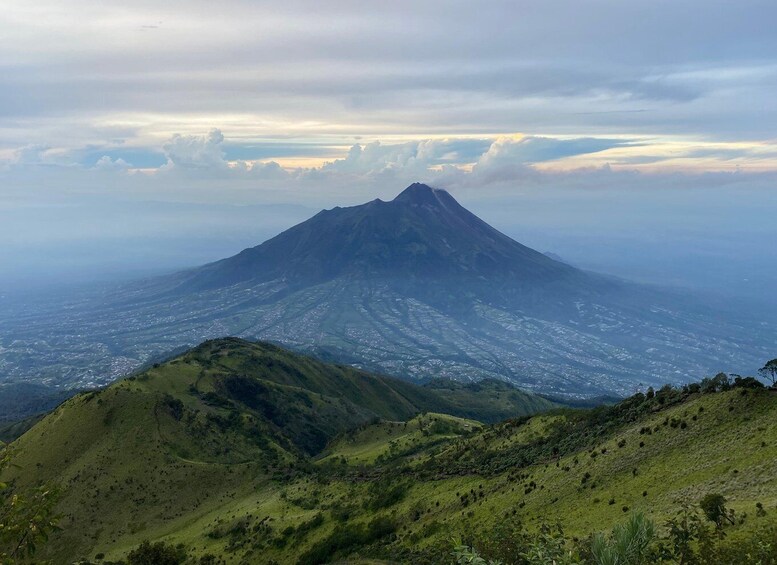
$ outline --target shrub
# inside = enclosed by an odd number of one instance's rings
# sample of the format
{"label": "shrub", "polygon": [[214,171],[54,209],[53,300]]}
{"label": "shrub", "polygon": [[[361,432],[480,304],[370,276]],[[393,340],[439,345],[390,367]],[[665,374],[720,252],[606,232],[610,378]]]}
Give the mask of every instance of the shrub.
{"label": "shrub", "polygon": [[655,525],[640,512],[631,516],[625,524],[620,524],[614,527],[609,538],[600,533],[593,536],[591,544],[591,552],[594,562],[598,565],[635,565],[644,562],[649,547],[655,536]]}
{"label": "shrub", "polygon": [[480,556],[474,548],[466,545],[459,541],[457,541],[452,554],[455,558],[458,565],[503,565],[501,561],[487,560]]}
{"label": "shrub", "polygon": [[701,500],[699,505],[706,517],[711,521],[715,523],[718,527],[722,526],[724,519],[733,523],[733,519],[730,515],[730,511],[727,510],[725,506],[726,500],[722,495],[710,493],[708,494]]}
{"label": "shrub", "polygon": [[159,542],[152,544],[148,541],[144,541],[135,549],[128,554],[127,559],[129,565],[179,565],[185,562],[187,558],[186,550],[181,546],[174,546],[163,542]]}
{"label": "shrub", "polygon": [[[47,541],[49,533],[59,529],[57,525],[58,519],[52,512],[58,497],[56,490],[43,486],[23,492],[19,492],[7,484],[0,482],[0,563],[20,563],[35,562],[32,558],[40,544]],[[0,471],[11,465],[11,450],[0,443]]]}
{"label": "shrub", "polygon": [[175,420],[179,421],[182,419],[184,411],[184,406],[181,400],[175,398],[168,394],[166,394],[162,401],[164,407]]}
{"label": "shrub", "polygon": [[734,380],[733,386],[734,388],[751,389],[761,389],[765,388],[763,384],[758,380],[753,377],[742,377],[737,375]]}
{"label": "shrub", "polygon": [[409,483],[403,482],[396,485],[392,485],[387,482],[376,482],[371,488],[371,497],[366,503],[367,507],[372,510],[377,510],[391,506],[401,501],[405,496],[409,489]]}
{"label": "shrub", "polygon": [[368,545],[395,532],[397,526],[395,521],[387,517],[379,517],[366,524],[343,524],[336,526],[330,535],[314,544],[299,558],[298,565],[315,565],[322,563],[329,562],[333,556],[344,553],[355,548]]}

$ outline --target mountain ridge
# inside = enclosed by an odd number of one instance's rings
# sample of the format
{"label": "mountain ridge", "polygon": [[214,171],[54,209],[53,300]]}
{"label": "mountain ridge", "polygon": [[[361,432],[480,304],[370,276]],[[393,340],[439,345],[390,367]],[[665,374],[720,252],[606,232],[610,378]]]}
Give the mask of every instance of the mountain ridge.
{"label": "mountain ridge", "polygon": [[556,404],[512,388],[508,390],[437,390],[343,366],[327,364],[267,343],[253,343],[233,337],[207,341],[184,353],[100,390],[79,393],[50,412],[11,444],[16,465],[7,472],[17,487],[50,480],[64,487],[64,532],[51,549],[72,561],[96,542],[110,546],[117,537],[143,537],[145,528],[168,532],[185,526],[189,519],[181,514],[201,515],[224,504],[223,496],[249,495],[252,488],[272,486],[272,481],[305,471],[310,457],[322,451],[330,441],[345,432],[378,421],[407,421],[422,413],[440,411],[471,416],[492,422],[551,409]]}

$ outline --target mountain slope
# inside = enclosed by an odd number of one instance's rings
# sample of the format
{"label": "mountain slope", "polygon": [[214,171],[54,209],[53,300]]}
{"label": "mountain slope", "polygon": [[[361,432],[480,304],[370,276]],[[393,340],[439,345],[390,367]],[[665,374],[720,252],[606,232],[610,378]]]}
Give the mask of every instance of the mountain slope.
{"label": "mountain slope", "polygon": [[215,337],[232,335],[275,342],[316,356],[378,372],[419,381],[440,377],[469,381],[485,378],[506,380],[526,389],[570,397],[629,394],[640,384],[660,385],[666,377],[678,381],[727,369],[751,372],[761,366],[777,340],[774,322],[738,310],[736,305],[706,302],[690,294],[644,287],[584,272],[532,250],[503,235],[459,205],[448,192],[414,184],[389,203],[376,200],[363,205],[324,211],[259,246],[203,267],[86,296],[58,310],[23,308],[12,317],[0,318],[0,369],[8,380],[27,379],[66,387],[102,385],[165,353]]}
{"label": "mountain slope", "polygon": [[576,276],[580,278],[582,273],[518,243],[493,228],[462,207],[445,191],[414,183],[392,201],[375,200],[364,205],[326,210],[256,247],[245,250],[237,255],[181,275],[185,290],[226,287],[247,281],[264,282],[277,279],[289,281],[293,286],[306,286],[340,277],[375,277],[427,279],[441,281],[448,278],[489,279],[514,285],[529,281],[552,282]]}
{"label": "mountain slope", "polygon": [[[777,453],[777,393],[763,389],[737,388],[724,392],[663,389],[654,396],[639,394],[615,406],[585,411],[564,410],[488,425],[433,412],[409,418],[406,422],[364,419],[369,413],[403,411],[390,381],[343,369],[348,386],[327,391],[339,369],[321,375],[315,362],[273,348],[231,340],[217,340],[98,393],[83,393],[66,402],[13,444],[16,468],[10,470],[14,488],[51,481],[62,484],[63,529],[41,553],[60,563],[105,552],[107,559],[120,559],[144,539],[183,543],[192,556],[214,555],[226,563],[318,563],[347,558],[351,554],[414,563],[449,563],[451,536],[462,535],[471,540],[488,540],[504,527],[536,531],[542,523],[560,522],[568,535],[582,539],[591,532],[607,529],[633,512],[644,511],[659,525],[676,513],[684,502],[696,504],[704,494],[721,493],[741,519],[727,529],[730,540],[744,539],[777,522],[777,480],[772,469]],[[307,456],[305,427],[307,402],[315,403],[331,442],[316,458]],[[274,422],[252,395],[219,386],[236,375],[285,392],[265,391],[258,398],[271,399],[284,425]],[[341,426],[327,418],[327,410],[340,411]]]}
{"label": "mountain slope", "polygon": [[13,443],[15,468],[10,471],[17,487],[32,486],[43,480],[63,485],[64,532],[50,548],[54,554],[71,559],[123,539],[136,540],[181,529],[194,518],[210,513],[234,498],[243,497],[305,467],[309,456],[322,450],[329,441],[346,431],[376,420],[406,420],[423,411],[466,412],[490,421],[551,408],[553,403],[515,390],[496,390],[501,400],[491,407],[492,392],[459,390],[457,395],[440,395],[435,390],[345,367],[326,364],[265,344],[250,343],[236,338],[205,342],[191,351],[98,391],[81,393],[62,404]]}

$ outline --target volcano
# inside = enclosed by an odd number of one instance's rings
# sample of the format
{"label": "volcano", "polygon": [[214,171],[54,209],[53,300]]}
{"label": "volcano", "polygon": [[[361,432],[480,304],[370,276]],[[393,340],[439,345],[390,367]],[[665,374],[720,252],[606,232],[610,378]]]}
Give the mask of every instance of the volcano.
{"label": "volcano", "polygon": [[358,206],[326,210],[258,246],[246,250],[233,257],[207,265],[185,276],[183,286],[187,289],[217,288],[247,282],[263,282],[281,278],[295,286],[305,286],[341,277],[419,279],[438,281],[485,279],[502,284],[536,284],[567,279],[576,275],[575,270],[515,241],[493,228],[460,205],[447,191],[418,183],[410,186],[389,202],[377,200]]}
{"label": "volcano", "polygon": [[[495,377],[535,392],[572,397],[630,393],[641,386],[678,382],[727,369],[754,369],[773,353],[774,330],[741,317],[734,308],[705,302],[687,293],[651,288],[580,270],[512,240],[461,206],[447,191],[416,183],[390,201],[374,200],[363,205],[325,210],[269,240],[229,258],[175,274],[130,284],[53,314],[30,316],[13,332],[14,340],[5,340],[0,358],[10,376],[30,380],[30,375],[59,375],[60,383],[70,387],[105,383],[140,365],[208,339],[228,335],[274,342],[327,360],[414,380],[445,378],[466,381]],[[42,341],[49,335],[58,335],[56,343]]]}

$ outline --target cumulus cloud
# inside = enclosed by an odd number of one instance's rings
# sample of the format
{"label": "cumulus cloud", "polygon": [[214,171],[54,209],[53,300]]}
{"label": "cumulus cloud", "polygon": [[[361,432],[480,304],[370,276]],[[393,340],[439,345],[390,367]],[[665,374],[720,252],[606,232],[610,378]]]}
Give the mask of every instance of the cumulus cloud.
{"label": "cumulus cloud", "polygon": [[354,144],[349,150],[346,157],[342,159],[337,159],[322,166],[322,172],[369,174],[379,173],[387,170],[401,168],[414,168],[418,166],[418,142],[413,142],[390,145],[383,145],[379,140],[362,145]]}
{"label": "cumulus cloud", "polygon": [[431,173],[450,172],[462,165],[467,165],[476,161],[492,146],[492,140],[482,139],[431,139],[392,144],[386,144],[376,141],[351,146],[345,158],[334,160],[323,165],[319,170],[323,173],[348,173],[362,175],[370,175],[396,173],[403,173],[410,176]]}
{"label": "cumulus cloud", "polygon": [[359,177],[381,177],[385,179],[433,181],[450,185],[471,185],[522,179],[535,174],[532,165],[564,158],[601,152],[614,148],[636,146],[635,141],[603,138],[583,138],[561,139],[537,136],[510,137],[506,136],[494,140],[482,139],[434,139],[392,144],[384,144],[378,141],[351,146],[346,156],[324,164],[320,168],[307,171],[307,176],[314,178],[335,175],[349,175]]}
{"label": "cumulus cloud", "polygon": [[[21,168],[44,165],[108,171],[142,170],[145,174],[166,176],[179,174],[186,178],[222,178],[226,183],[256,180],[299,182],[319,182],[323,179],[339,180],[341,186],[363,182],[375,185],[418,180],[456,186],[478,186],[530,178],[541,169],[579,169],[583,167],[601,167],[606,164],[635,169],[668,167],[680,171],[686,162],[697,171],[730,170],[740,167],[763,171],[777,169],[777,146],[772,143],[719,143],[678,141],[670,143],[648,138],[580,137],[562,137],[514,134],[491,138],[484,137],[436,138],[391,143],[378,140],[353,144],[348,149],[336,148],[345,153],[343,157],[321,162],[323,152],[336,150],[324,141],[313,143],[291,141],[286,139],[262,140],[259,144],[236,137],[227,138],[220,129],[215,128],[204,134],[175,134],[160,146],[139,146],[125,147],[119,143],[102,149],[90,146],[69,152],[53,149],[45,145],[28,145],[6,154],[11,156],[6,167]],[[251,160],[252,156],[276,154],[282,155],[277,159]],[[249,160],[234,159],[238,156],[248,156]],[[307,165],[311,160],[320,164]]]}
{"label": "cumulus cloud", "polygon": [[252,162],[241,160],[229,161],[224,150],[225,136],[219,128],[213,128],[205,135],[189,135],[175,134],[162,146],[167,162],[158,169],[163,173],[178,172],[190,172],[199,175],[221,175],[233,180],[240,179],[268,180],[278,181],[290,178],[290,173],[275,161],[256,161]]}
{"label": "cumulus cloud", "polygon": [[105,171],[124,171],[132,167],[131,165],[121,158],[113,158],[107,155],[104,155],[98,159],[93,168],[96,170]]}
{"label": "cumulus cloud", "polygon": [[478,159],[472,169],[473,182],[486,183],[523,179],[536,173],[531,167],[532,164],[553,161],[575,156],[596,153],[619,147],[632,146],[634,141],[602,138],[586,138],[560,139],[538,136],[525,136],[520,138],[508,137],[497,138]]}
{"label": "cumulus cloud", "polygon": [[168,141],[163,144],[163,150],[167,159],[167,163],[163,168],[196,169],[222,169],[228,167],[221,145],[225,139],[220,129],[214,128],[205,136],[175,134]]}
{"label": "cumulus cloud", "polygon": [[283,180],[287,179],[292,175],[278,163],[274,161],[267,162],[256,162],[246,169],[252,177],[267,180]]}

